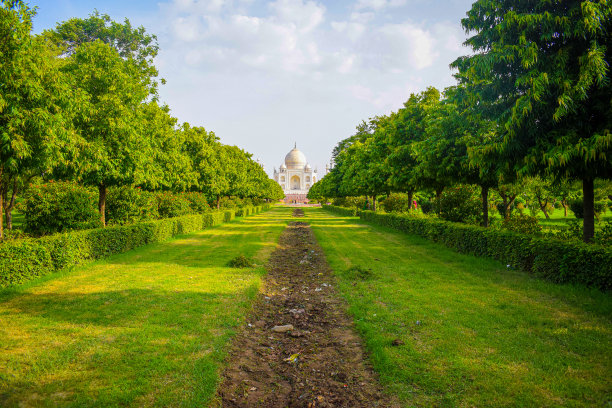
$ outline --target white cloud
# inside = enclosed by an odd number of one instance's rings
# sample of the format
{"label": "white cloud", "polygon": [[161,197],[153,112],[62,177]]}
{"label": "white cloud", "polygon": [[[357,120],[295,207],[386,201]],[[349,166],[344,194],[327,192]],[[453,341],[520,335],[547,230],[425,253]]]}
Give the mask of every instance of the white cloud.
{"label": "white cloud", "polygon": [[174,0],[162,5],[156,32],[159,36],[161,49],[158,64],[161,74],[169,82],[161,91],[161,98],[168,103],[181,121],[189,121],[215,131],[227,143],[235,143],[261,157],[269,170],[281,160],[296,140],[311,161],[321,169],[335,143],[353,133],[355,125],[363,119],[398,109],[411,93],[420,91],[431,85],[441,88],[454,83],[447,65],[458,56],[467,53],[459,46],[465,37],[458,24],[419,19],[418,24],[399,8],[405,0],[356,0],[352,6],[339,10],[320,0],[274,0],[267,2],[248,0],[218,0],[212,1]]}
{"label": "white cloud", "polygon": [[371,9],[376,11],[381,10],[388,7],[399,7],[405,5],[407,1],[405,0],[358,0],[355,5],[355,9],[359,10],[366,9]]}

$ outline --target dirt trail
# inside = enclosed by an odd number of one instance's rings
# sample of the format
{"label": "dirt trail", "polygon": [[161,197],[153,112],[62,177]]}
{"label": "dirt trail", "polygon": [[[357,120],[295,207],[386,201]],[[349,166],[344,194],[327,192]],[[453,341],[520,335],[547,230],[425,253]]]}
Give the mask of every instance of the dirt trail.
{"label": "dirt trail", "polygon": [[[396,407],[382,392],[373,372],[367,365],[361,342],[345,312],[345,305],[336,293],[331,272],[309,226],[301,222],[292,222],[281,235],[279,247],[272,255],[268,264],[264,291],[258,298],[245,326],[236,336],[218,394],[221,407]],[[276,326],[292,325],[294,329],[283,332],[272,330]],[[293,216],[303,216],[302,209],[296,209]]]}

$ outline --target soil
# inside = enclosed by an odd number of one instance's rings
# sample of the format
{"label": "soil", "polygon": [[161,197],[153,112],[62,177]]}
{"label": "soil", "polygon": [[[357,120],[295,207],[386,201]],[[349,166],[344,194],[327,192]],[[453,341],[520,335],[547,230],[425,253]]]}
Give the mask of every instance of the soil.
{"label": "soil", "polygon": [[[362,344],[346,312],[346,306],[334,289],[335,283],[332,273],[307,223],[292,221],[281,235],[278,248],[271,256],[267,266],[268,272],[264,286],[246,323],[236,335],[218,393],[219,404],[223,407],[395,407],[389,396],[383,394],[375,375],[367,362]],[[303,216],[302,209],[295,209],[294,216]],[[294,327],[276,327],[289,325]]]}

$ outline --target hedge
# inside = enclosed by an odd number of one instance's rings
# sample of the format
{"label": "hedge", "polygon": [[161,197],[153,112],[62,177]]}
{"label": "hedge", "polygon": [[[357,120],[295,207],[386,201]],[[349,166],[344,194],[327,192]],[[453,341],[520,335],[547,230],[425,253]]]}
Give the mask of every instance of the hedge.
{"label": "hedge", "polygon": [[362,211],[358,209],[353,207],[343,207],[339,206],[329,205],[322,204],[322,208],[326,210],[342,216],[359,216],[361,212]]}
{"label": "hedge", "polygon": [[[176,235],[196,232],[234,219],[235,215],[233,210],[229,211],[218,211],[138,223],[127,225],[77,231],[52,235],[34,239],[23,239],[11,241],[0,244],[0,288],[15,284],[23,283],[34,278],[110,255],[124,252],[150,243],[166,241]],[[260,211],[270,209],[268,205],[260,207]]]}
{"label": "hedge", "polygon": [[527,235],[509,231],[493,230],[481,227],[433,219],[411,217],[406,215],[379,213],[368,211],[362,211],[359,217],[363,220],[404,232],[417,235],[445,245],[459,252],[496,259],[507,265],[524,270],[538,277],[557,283],[571,283],[597,287],[605,291],[612,290],[612,249],[601,246],[575,242],[565,242],[558,240]]}

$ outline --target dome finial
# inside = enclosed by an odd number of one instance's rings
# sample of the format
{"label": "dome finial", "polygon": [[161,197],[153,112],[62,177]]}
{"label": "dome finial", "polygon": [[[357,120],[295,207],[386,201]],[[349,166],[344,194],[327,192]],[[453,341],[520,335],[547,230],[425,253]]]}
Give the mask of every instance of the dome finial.
{"label": "dome finial", "polygon": [[298,148],[297,147],[297,143],[295,141],[294,143],[294,149]]}

